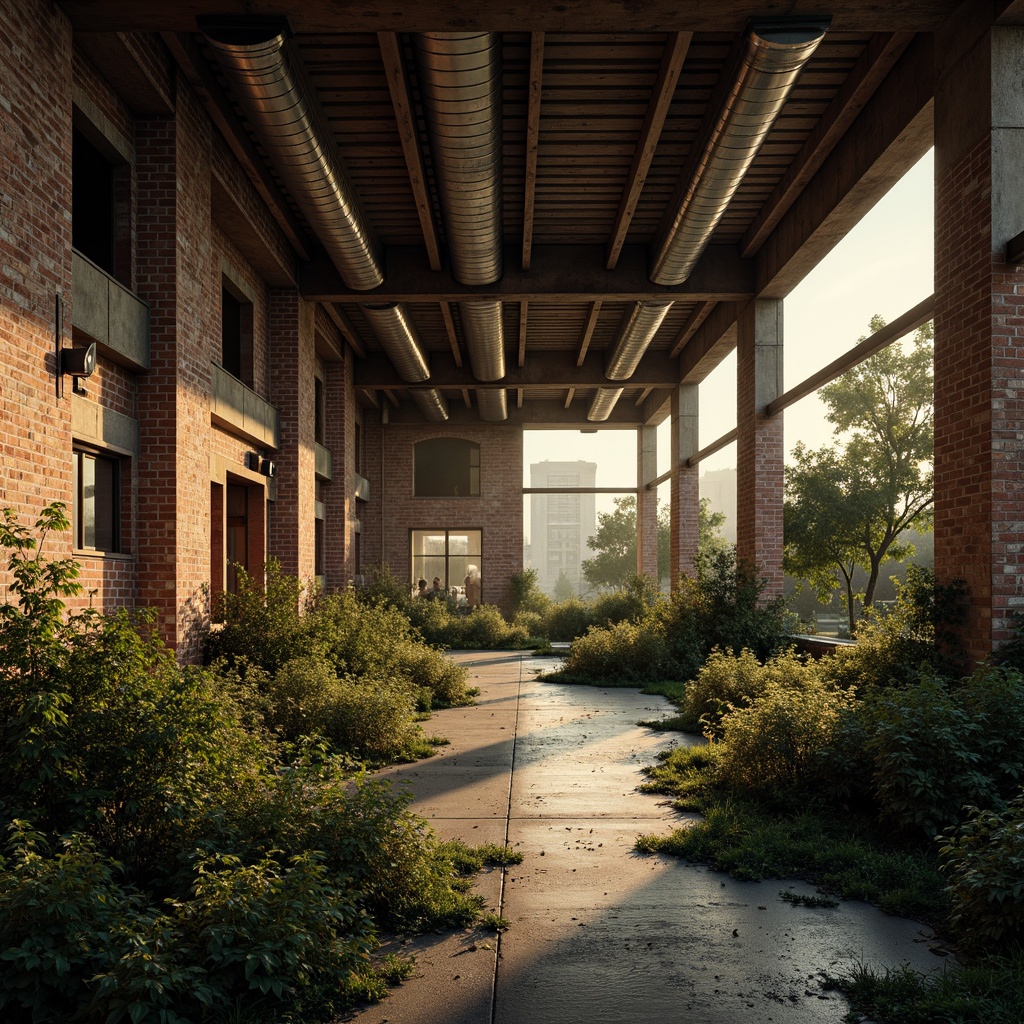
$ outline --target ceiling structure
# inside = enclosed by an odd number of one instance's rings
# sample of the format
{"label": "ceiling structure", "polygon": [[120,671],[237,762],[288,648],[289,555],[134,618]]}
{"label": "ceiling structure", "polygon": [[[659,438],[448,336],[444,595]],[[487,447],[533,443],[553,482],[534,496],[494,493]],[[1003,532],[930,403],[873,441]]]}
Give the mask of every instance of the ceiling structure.
{"label": "ceiling structure", "polygon": [[[323,306],[356,353],[355,380],[362,399],[387,408],[391,422],[437,420],[559,426],[633,426],[662,419],[675,385],[702,380],[734,346],[736,315],[754,297],[784,297],[932,144],[932,31],[956,9],[953,0],[852,0],[830,11],[784,3],[589,0],[552,5],[397,1],[375,10],[331,2],[248,2],[63,0],[79,41],[104,68],[124,68],[132,31],[159,32],[295,248],[300,293]],[[1003,3],[1005,19],[1021,20],[1020,3]]]}

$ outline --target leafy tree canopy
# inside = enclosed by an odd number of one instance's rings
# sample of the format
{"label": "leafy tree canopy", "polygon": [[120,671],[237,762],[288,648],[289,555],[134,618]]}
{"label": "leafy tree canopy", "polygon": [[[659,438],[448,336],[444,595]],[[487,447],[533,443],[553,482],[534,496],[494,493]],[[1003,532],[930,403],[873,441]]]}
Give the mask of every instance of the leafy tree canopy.
{"label": "leafy tree canopy", "polygon": [[[637,571],[637,526],[636,497],[629,495],[615,500],[615,511],[598,513],[598,529],[596,534],[588,539],[587,544],[597,554],[592,558],[584,561],[582,566],[584,577],[593,587],[622,587]],[[720,533],[726,517],[724,513],[710,511],[708,499],[701,499],[699,507],[699,549],[707,551],[722,549],[728,545]],[[671,574],[670,553],[670,508],[662,504],[658,509],[658,572],[660,581],[668,580]]]}
{"label": "leafy tree canopy", "polygon": [[[913,545],[899,540],[905,529],[930,530],[933,500],[932,449],[933,437],[932,324],[920,327],[910,342],[890,345],[819,391],[834,429],[834,444],[813,451],[798,443],[793,452],[794,464],[787,469],[785,512],[785,569],[790,575],[807,579],[825,602],[841,584],[852,632],[858,600],[865,608],[871,605],[882,565],[888,560],[901,561],[914,553]],[[854,590],[853,575],[859,565],[867,575],[863,591]],[[886,325],[877,314],[869,323],[873,334]]]}

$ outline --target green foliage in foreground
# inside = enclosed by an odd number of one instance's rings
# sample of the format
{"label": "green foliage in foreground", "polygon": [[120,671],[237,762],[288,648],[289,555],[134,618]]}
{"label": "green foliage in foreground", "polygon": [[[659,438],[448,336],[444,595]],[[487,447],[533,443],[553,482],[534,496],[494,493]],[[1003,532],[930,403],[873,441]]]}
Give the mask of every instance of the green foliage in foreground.
{"label": "green foliage in foreground", "polygon": [[[472,924],[485,910],[466,873],[508,852],[438,842],[425,822],[408,812],[409,796],[368,777],[352,757],[337,752],[345,721],[366,713],[368,696],[352,697],[366,678],[401,695],[404,716],[429,695],[465,696],[461,677],[444,676],[440,654],[423,647],[404,621],[356,608],[349,598],[325,602],[299,622],[296,585],[271,573],[271,596],[296,599],[279,608],[263,593],[243,592],[245,629],[229,621],[220,638],[218,670],[179,667],[151,630],[148,618],[65,610],[64,599],[78,592],[74,562],[42,557],[46,537],[68,527],[62,506],[45,508],[32,535],[8,509],[0,526],[14,601],[0,606],[0,1018],[13,1024],[95,1020],[139,1024],[204,1024],[228,1019],[314,1022],[336,1014],[359,999],[380,997],[409,967],[376,954],[381,929],[433,929]],[[321,731],[310,728],[314,715],[328,723]]]}

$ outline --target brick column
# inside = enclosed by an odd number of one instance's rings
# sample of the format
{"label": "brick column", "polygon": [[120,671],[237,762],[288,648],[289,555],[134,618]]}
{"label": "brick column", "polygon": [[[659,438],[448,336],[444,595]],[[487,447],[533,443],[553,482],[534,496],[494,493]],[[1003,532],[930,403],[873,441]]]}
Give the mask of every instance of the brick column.
{"label": "brick column", "polygon": [[1024,158],[1024,28],[992,27],[983,20],[989,5],[963,5],[957,17],[936,37],[937,79],[935,110],[936,153],[935,280],[935,569],[938,580],[965,579],[970,591],[970,614],[963,635],[972,658],[983,658],[1011,635],[1011,613],[1024,607],[1024,528],[1021,524],[1024,474],[1024,407],[1024,270],[1005,262],[1005,244],[1024,229],[1020,181]]}
{"label": "brick column", "polygon": [[353,504],[354,456],[353,431],[352,426],[353,410],[346,391],[346,370],[352,359],[347,348],[343,348],[343,361],[327,363],[326,367],[325,390],[325,446],[332,452],[333,466],[333,480],[323,486],[323,499],[326,505],[325,542],[325,570],[327,590],[343,588],[351,581],[354,571],[349,540],[349,515]]}
{"label": "brick column", "polygon": [[642,426],[637,431],[637,573],[658,582],[658,546],[657,489],[646,490],[646,484],[657,477],[657,441],[656,428],[652,426]]}
{"label": "brick column", "polygon": [[695,384],[680,385],[673,394],[671,411],[670,580],[674,590],[681,573],[692,575],[698,547],[699,498],[699,484],[698,467],[688,467],[685,461],[699,450],[699,386]]}
{"label": "brick column", "polygon": [[781,300],[755,300],[743,308],[738,321],[737,412],[737,557],[753,565],[767,581],[765,598],[782,594],[784,452],[783,419],[781,414],[769,418],[764,411],[767,404],[780,395],[783,389],[783,309]]}

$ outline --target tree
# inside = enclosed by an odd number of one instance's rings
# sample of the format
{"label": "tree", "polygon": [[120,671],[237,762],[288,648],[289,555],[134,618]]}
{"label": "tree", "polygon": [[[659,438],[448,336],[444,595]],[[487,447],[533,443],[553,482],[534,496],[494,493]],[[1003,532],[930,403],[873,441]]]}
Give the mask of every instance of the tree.
{"label": "tree", "polygon": [[[637,530],[636,499],[633,495],[615,499],[615,511],[598,513],[598,531],[587,542],[588,546],[598,554],[582,563],[583,576],[594,587],[621,587],[637,572]],[[701,499],[699,507],[698,531],[700,550],[720,550],[728,545],[719,532],[726,519],[725,513],[711,512],[708,499]],[[658,509],[658,567],[659,581],[666,580],[671,576],[670,553],[670,507],[661,504]]]}
{"label": "tree", "polygon": [[554,587],[554,601],[561,602],[571,599],[574,595],[574,591],[572,583],[564,569],[560,573]]}
{"label": "tree", "polygon": [[[857,599],[868,608],[873,602],[880,569],[887,560],[902,561],[915,552],[912,544],[898,539],[905,529],[930,530],[933,500],[932,455],[932,326],[927,324],[918,329],[910,345],[892,344],[818,392],[828,408],[836,444],[813,451],[798,443],[793,452],[794,464],[787,469],[784,523],[786,573],[808,580],[824,603],[841,584],[852,633],[855,623]],[[860,566],[867,576],[862,593],[854,589],[854,573]],[[886,325],[877,314],[870,322],[872,334]]]}

